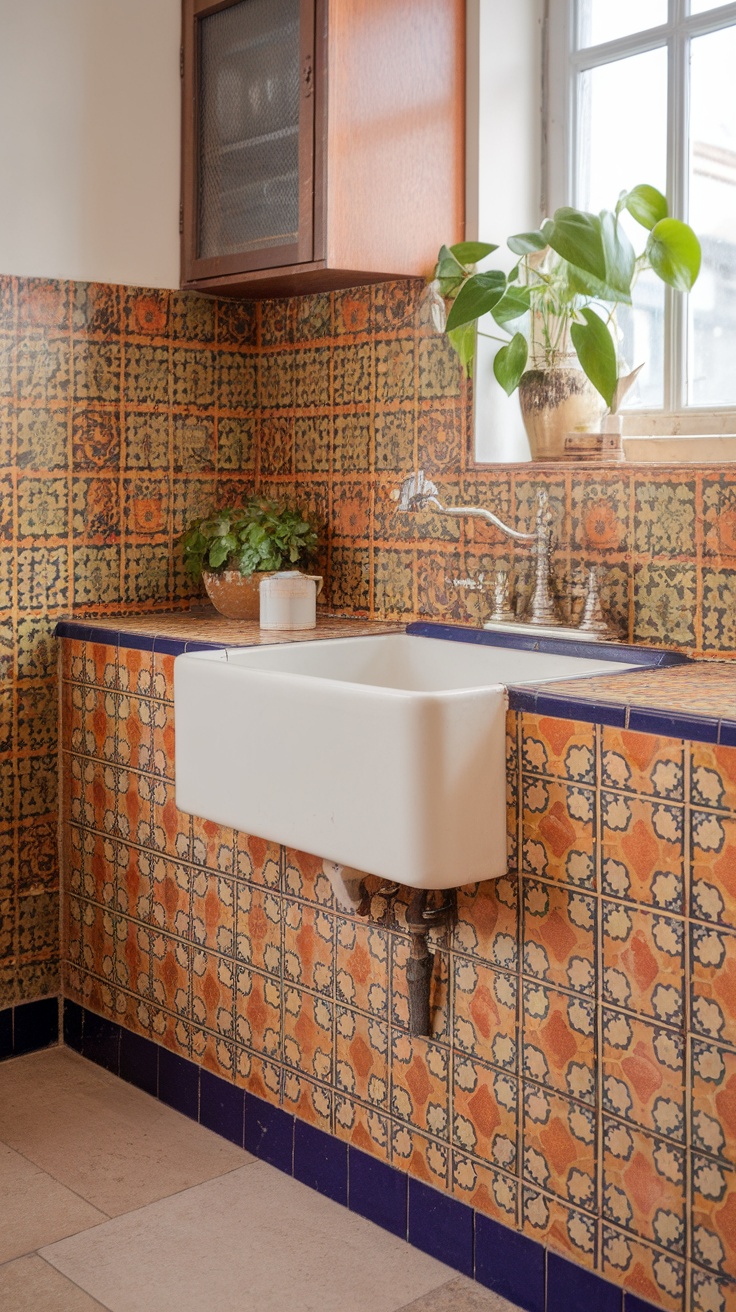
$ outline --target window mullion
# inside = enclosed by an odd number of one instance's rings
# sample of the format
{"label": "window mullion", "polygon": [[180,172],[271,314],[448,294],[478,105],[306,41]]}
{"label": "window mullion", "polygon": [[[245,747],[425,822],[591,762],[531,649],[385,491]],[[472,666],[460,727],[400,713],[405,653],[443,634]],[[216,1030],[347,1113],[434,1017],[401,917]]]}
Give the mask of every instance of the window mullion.
{"label": "window mullion", "polygon": [[[689,180],[688,157],[689,132],[688,127],[689,103],[689,42],[684,25],[686,14],[686,0],[670,0],[672,31],[668,45],[668,192],[672,213],[687,221]],[[665,411],[680,412],[687,404],[688,353],[687,330],[687,309],[682,295],[667,286],[665,294],[665,364],[664,394]]]}

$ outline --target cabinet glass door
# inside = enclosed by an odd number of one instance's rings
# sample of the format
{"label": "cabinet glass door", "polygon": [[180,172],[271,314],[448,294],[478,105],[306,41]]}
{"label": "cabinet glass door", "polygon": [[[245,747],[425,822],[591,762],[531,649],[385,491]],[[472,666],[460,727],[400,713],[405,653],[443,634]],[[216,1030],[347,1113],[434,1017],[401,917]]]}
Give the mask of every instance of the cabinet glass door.
{"label": "cabinet glass door", "polygon": [[305,0],[240,0],[200,16],[198,24],[197,117],[196,260],[201,274],[226,272],[236,268],[259,268],[311,259],[312,79],[312,33],[305,31]]}

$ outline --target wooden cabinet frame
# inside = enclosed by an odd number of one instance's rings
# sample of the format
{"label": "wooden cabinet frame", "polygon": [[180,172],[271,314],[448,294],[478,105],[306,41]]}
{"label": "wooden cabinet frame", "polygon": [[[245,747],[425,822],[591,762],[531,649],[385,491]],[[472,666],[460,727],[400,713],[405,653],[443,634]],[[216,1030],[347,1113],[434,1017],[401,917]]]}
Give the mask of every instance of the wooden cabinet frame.
{"label": "wooden cabinet frame", "polygon": [[221,10],[232,7],[241,0],[184,0],[181,58],[182,88],[182,181],[180,219],[182,282],[184,286],[205,279],[226,277],[257,270],[301,265],[322,258],[324,243],[322,198],[324,171],[324,90],[325,0],[300,0],[300,84],[298,236],[295,242],[207,258],[199,257],[199,208],[198,204],[200,21]]}

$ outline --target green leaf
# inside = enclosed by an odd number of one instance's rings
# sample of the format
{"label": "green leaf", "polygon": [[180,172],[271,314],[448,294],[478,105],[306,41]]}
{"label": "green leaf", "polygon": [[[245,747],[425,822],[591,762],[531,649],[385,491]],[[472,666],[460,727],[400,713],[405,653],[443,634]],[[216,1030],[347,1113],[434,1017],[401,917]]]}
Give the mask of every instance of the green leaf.
{"label": "green leaf", "polygon": [[666,283],[679,291],[690,292],[699,274],[701,262],[701,248],[697,237],[689,226],[674,218],[666,218],[659,221],[652,230],[647,243],[646,254],[653,270]]}
{"label": "green leaf", "polygon": [[514,235],[507,240],[508,247],[516,255],[523,256],[544,250],[548,244],[547,239],[541,231],[535,231]]}
{"label": "green leaf", "polygon": [[527,287],[519,287],[513,286],[507,288],[502,298],[491,311],[492,317],[499,326],[504,327],[509,323],[513,322],[528,312],[530,308],[531,289]]}
{"label": "green leaf", "polygon": [[655,227],[657,223],[669,215],[667,198],[655,188],[647,184],[641,184],[622,196],[623,205],[640,225],[649,230]]}
{"label": "green leaf", "polygon": [[472,265],[477,263],[498,249],[497,245],[479,242],[464,242],[456,244],[449,248],[452,255],[463,265]]}
{"label": "green leaf", "polygon": [[447,331],[451,331],[475,320],[492,309],[501,298],[506,287],[506,276],[498,270],[472,275],[459,290],[448,315],[447,324]]}
{"label": "green leaf", "polygon": [[631,242],[614,215],[608,211],[603,211],[600,216],[600,226],[606,271],[605,281],[608,286],[631,301],[631,288],[636,262],[636,255]]}
{"label": "green leaf", "polygon": [[626,293],[617,290],[589,274],[571,265],[566,265],[566,278],[569,289],[573,294],[606,302],[632,304],[631,292]]}
{"label": "green leaf", "polygon": [[544,231],[549,245],[569,263],[591,274],[602,282],[607,282],[606,260],[600,220],[598,216],[564,206],[557,210],[551,223],[545,225]]}
{"label": "green leaf", "polygon": [[436,278],[458,278],[463,279],[466,275],[466,271],[455,257],[447,246],[443,245],[439,251],[435,274]]}
{"label": "green leaf", "polygon": [[528,356],[528,348],[526,338],[520,333],[516,333],[509,344],[500,349],[495,356],[493,367],[496,379],[507,394],[511,396],[518,386],[522,375],[526,367]]}
{"label": "green leaf", "polygon": [[473,367],[476,347],[477,329],[476,321],[474,320],[459,328],[449,331],[447,335],[450,342],[459,357],[466,376],[471,377],[473,372]]}
{"label": "green leaf", "polygon": [[585,320],[585,324],[573,323],[571,330],[572,341],[582,368],[588,378],[604,399],[610,409],[617,384],[618,372],[616,351],[611,334],[607,326],[595,311],[586,306],[581,312]]}

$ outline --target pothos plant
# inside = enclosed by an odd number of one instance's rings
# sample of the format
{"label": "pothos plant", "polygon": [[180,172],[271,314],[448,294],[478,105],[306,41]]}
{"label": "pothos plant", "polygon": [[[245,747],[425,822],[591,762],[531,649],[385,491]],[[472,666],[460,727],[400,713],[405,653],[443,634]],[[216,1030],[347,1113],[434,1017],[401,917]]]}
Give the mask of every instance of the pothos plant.
{"label": "pothos plant", "polygon": [[[638,371],[620,377],[620,361],[614,334],[616,306],[631,304],[636,280],[649,268],[665,283],[681,292],[689,292],[697,279],[701,261],[701,246],[691,227],[670,215],[666,198],[654,187],[644,184],[620,195],[614,210],[594,214],[569,207],[561,208],[537,230],[508,237],[507,246],[518,259],[509,273],[498,270],[476,271],[475,266],[499,248],[483,242],[467,242],[441,248],[434,274],[435,310],[467,373],[472,374],[479,320],[488,314],[503,336],[488,331],[481,334],[502,343],[494,359],[494,376],[509,396],[516,390],[530,360],[530,334],[534,339],[534,367],[555,368],[574,350],[583,371],[613,412]],[[648,234],[644,250],[638,256],[621,220],[626,211]]]}
{"label": "pothos plant", "polygon": [[277,571],[286,566],[295,566],[308,560],[317,545],[318,537],[313,519],[302,511],[272,500],[254,497],[241,507],[229,507],[217,510],[207,517],[196,519],[181,537],[180,542],[186,571],[197,582],[204,571],[215,572],[234,570],[248,576],[257,571]]}

